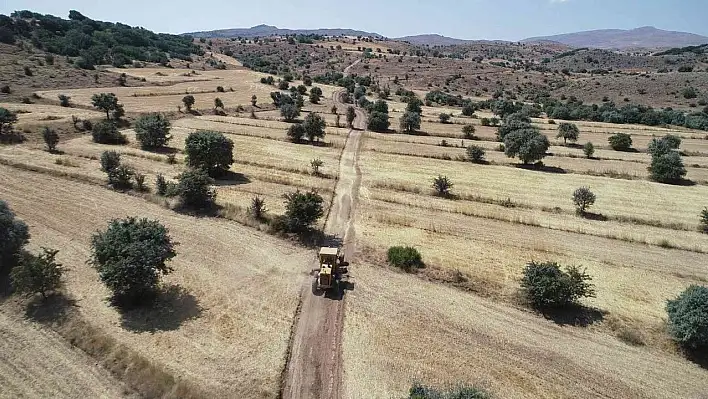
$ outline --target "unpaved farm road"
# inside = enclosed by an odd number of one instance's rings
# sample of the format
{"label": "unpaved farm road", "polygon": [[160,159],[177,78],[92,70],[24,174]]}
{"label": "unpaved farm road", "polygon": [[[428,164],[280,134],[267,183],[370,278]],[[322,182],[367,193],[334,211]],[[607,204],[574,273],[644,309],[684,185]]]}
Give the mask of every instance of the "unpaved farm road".
{"label": "unpaved farm road", "polygon": [[[313,276],[309,276],[303,283],[298,314],[294,325],[295,329],[291,341],[291,345],[287,361],[281,394],[282,398],[312,399],[319,398],[336,399],[341,397],[342,366],[341,357],[342,350],[341,343],[345,303],[343,298],[330,298],[325,295],[317,296],[312,293]],[[357,110],[357,117],[354,122],[355,129],[350,130],[340,161],[338,181],[335,190],[335,196],[325,226],[325,233],[330,239],[332,245],[342,244],[347,260],[354,254],[355,236],[352,215],[357,199],[361,176],[358,164],[358,158],[362,132],[366,127],[363,111]],[[339,109],[346,109],[348,105],[339,100],[341,92],[336,92],[333,97]]]}

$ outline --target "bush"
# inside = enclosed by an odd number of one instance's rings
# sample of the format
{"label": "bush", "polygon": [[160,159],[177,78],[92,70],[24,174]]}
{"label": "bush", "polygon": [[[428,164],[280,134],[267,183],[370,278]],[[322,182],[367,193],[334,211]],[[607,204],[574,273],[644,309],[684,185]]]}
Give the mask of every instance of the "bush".
{"label": "bush", "polygon": [[300,233],[310,229],[311,225],[324,215],[323,204],[323,198],[317,193],[313,191],[302,193],[298,190],[284,195],[286,202],[286,211],[284,215],[284,227],[289,232]]}
{"label": "bush", "polygon": [[86,119],[81,121],[83,130],[88,131],[92,131],[93,129],[93,123],[89,120]]}
{"label": "bush", "polygon": [[540,133],[537,129],[529,128],[516,130],[506,135],[504,139],[504,152],[509,158],[518,157],[525,164],[532,162],[538,161],[544,158],[550,144],[546,136]]}
{"label": "bush", "polygon": [[670,152],[673,150],[679,149],[681,142],[681,137],[674,135],[667,135],[659,139],[654,139],[649,143],[648,148],[649,153],[653,156],[659,156]]}
{"label": "bush", "polygon": [[193,107],[195,103],[195,99],[193,95],[187,95],[183,97],[182,101],[187,111],[187,112],[191,112]]}
{"label": "bush", "polygon": [[595,297],[593,285],[589,282],[592,278],[584,272],[573,266],[567,267],[566,271],[562,271],[556,262],[547,262],[543,263],[531,262],[524,268],[521,286],[532,305],[538,308],[564,307],[569,305],[576,304],[578,299],[585,297]]}
{"label": "bush", "polygon": [[685,99],[692,99],[697,98],[698,94],[697,90],[695,88],[691,87],[686,87],[688,88],[683,89],[681,93]]}
{"label": "bush", "polygon": [[350,105],[347,109],[346,113],[347,127],[351,129],[352,127],[353,129],[353,123],[356,118],[356,112],[354,107]]}
{"label": "bush", "polygon": [[173,243],[167,229],[157,221],[132,217],[122,220],[112,220],[105,231],[96,233],[92,238],[92,255],[90,262],[98,272],[101,280],[113,293],[113,298],[117,303],[140,304],[145,300],[151,298],[157,291],[160,275],[167,275],[174,270],[165,264],[176,255]]}
{"label": "bush", "polygon": [[400,119],[400,128],[402,132],[406,132],[411,133],[419,129],[421,124],[421,119],[420,114],[414,112],[406,111]]}
{"label": "bush", "polygon": [[475,126],[470,124],[467,124],[462,127],[462,131],[464,138],[469,139],[475,139],[475,134],[476,130]]}
{"label": "bush", "polygon": [[376,111],[372,111],[368,119],[368,129],[377,132],[386,132],[390,126],[389,117],[387,113]]}
{"label": "bush", "polygon": [[700,219],[700,231],[703,233],[708,234],[708,208],[703,208],[705,209],[701,212]]}
{"label": "bush", "polygon": [[313,111],[306,116],[302,125],[306,136],[311,143],[317,140],[323,139],[325,135],[325,130],[326,124],[324,119],[318,114]]}
{"label": "bush", "polygon": [[218,177],[224,175],[233,163],[233,141],[227,138],[221,133],[210,131],[197,131],[189,135],[185,141],[186,162],[188,166],[203,170],[211,177]]}
{"label": "bush", "polygon": [[289,87],[289,82],[283,80],[279,82],[278,87],[281,90],[287,90]]}
{"label": "bush", "polygon": [[169,120],[160,114],[152,114],[139,117],[135,123],[134,127],[136,134],[136,139],[140,142],[143,149],[154,149],[164,147],[171,138],[169,135],[170,125]]}
{"label": "bush", "polygon": [[446,124],[450,123],[451,117],[451,115],[446,113],[443,113],[439,114],[439,119],[440,123],[445,124]]}
{"label": "bush", "polygon": [[60,94],[59,93],[58,98],[60,102],[60,106],[65,107],[70,107],[70,97],[63,94]]}
{"label": "bush", "polygon": [[29,66],[24,66],[24,68],[23,69],[26,76],[33,76],[33,72]]}
{"label": "bush", "polygon": [[123,134],[119,132],[115,124],[109,121],[102,121],[93,125],[92,133],[92,137],[94,142],[102,144],[121,145],[127,143],[127,138]]}
{"label": "bush", "polygon": [[110,173],[117,168],[120,164],[120,154],[115,151],[104,151],[101,156],[100,160],[101,166],[101,170],[106,173]]}
{"label": "bush", "polygon": [[222,86],[217,86],[216,89],[217,92],[223,92],[221,93],[225,92],[224,87]]}
{"label": "bush", "polygon": [[64,271],[61,264],[57,263],[55,259],[58,250],[54,250],[46,248],[42,248],[42,253],[36,256],[28,253],[24,254],[19,263],[11,272],[11,279],[12,285],[16,292],[24,294],[30,294],[40,293],[45,300],[48,292],[53,291],[59,288],[61,284],[61,277]]}
{"label": "bush", "polygon": [[293,122],[296,118],[300,116],[300,111],[298,107],[294,104],[289,104],[287,103],[280,106],[280,112],[282,117],[288,122]]}
{"label": "bush", "polygon": [[321,159],[317,158],[312,160],[311,161],[312,175],[319,176],[320,174],[320,167],[322,167],[324,163]]}
{"label": "bush", "polygon": [[11,89],[9,85],[2,85],[4,86],[0,87],[0,93],[6,94],[10,94],[11,93]]}
{"label": "bush", "polygon": [[48,127],[44,127],[43,132],[43,137],[47,150],[52,153],[56,151],[56,147],[59,142],[59,136],[56,131]]}
{"label": "bush", "polygon": [[708,288],[703,286],[691,285],[675,299],[667,301],[667,307],[669,332],[674,340],[685,348],[694,349],[704,348],[708,347]]}
{"label": "bush", "polygon": [[417,249],[412,247],[394,246],[395,247],[390,247],[387,253],[387,261],[393,266],[409,271],[416,268],[423,268],[424,264],[421,256]]}
{"label": "bush", "polygon": [[584,155],[585,153],[586,158],[591,159],[595,151],[594,145],[590,142],[588,142],[584,145],[583,149]]}
{"label": "bush", "polygon": [[618,151],[629,151],[632,145],[632,140],[630,135],[625,133],[618,133],[613,135],[608,138],[608,141],[613,150]]}
{"label": "bush", "polygon": [[13,112],[5,108],[0,107],[0,136],[4,133],[11,133],[13,129],[13,125],[17,122],[17,115]]}
{"label": "bush", "polygon": [[450,191],[454,185],[448,178],[449,177],[440,175],[434,179],[432,185],[435,190],[435,195],[443,197],[447,197],[451,196]]}
{"label": "bush", "polygon": [[483,163],[486,151],[483,147],[475,145],[470,145],[467,149],[467,156],[469,161],[475,163]]}
{"label": "bush", "polygon": [[108,173],[108,181],[111,186],[115,189],[120,190],[127,190],[132,188],[132,182],[131,180],[135,173],[129,166],[125,165],[119,165]]}
{"label": "bush", "polygon": [[491,394],[480,388],[472,386],[461,385],[445,390],[441,390],[415,383],[409,390],[409,394],[407,399],[490,399],[492,398]]}
{"label": "bush", "polygon": [[577,125],[571,123],[563,122],[558,125],[558,133],[555,138],[564,138],[564,144],[566,144],[569,139],[572,143],[578,140],[579,134],[579,130]]}
{"label": "bush", "polygon": [[11,210],[5,201],[0,200],[0,273],[10,270],[18,261],[22,249],[28,242],[30,237],[28,227],[24,222],[16,218],[16,216]]}
{"label": "bush", "polygon": [[145,175],[141,173],[135,173],[134,178],[135,178],[136,188],[139,191],[143,192],[148,190],[145,184],[146,175]]}
{"label": "bush", "polygon": [[587,208],[591,206],[595,203],[596,199],[596,195],[587,187],[580,187],[574,191],[573,196],[573,201],[576,207],[577,214],[585,214]]}
{"label": "bush", "polygon": [[304,137],[306,132],[304,127],[302,123],[297,123],[292,125],[288,128],[287,135],[291,141],[296,143],[302,141],[303,137]]}
{"label": "bush", "polygon": [[177,191],[181,201],[181,205],[186,208],[199,209],[206,209],[211,207],[215,204],[216,194],[215,190],[210,186],[215,182],[205,171],[198,169],[185,171],[177,177],[178,180]]}
{"label": "bush", "polygon": [[687,172],[684,166],[680,156],[677,152],[672,152],[655,155],[652,156],[652,161],[649,168],[651,179],[658,182],[674,184],[682,181]]}
{"label": "bush", "polygon": [[251,204],[248,209],[250,215],[257,220],[264,220],[267,210],[264,199],[258,196],[254,196],[251,201]]}

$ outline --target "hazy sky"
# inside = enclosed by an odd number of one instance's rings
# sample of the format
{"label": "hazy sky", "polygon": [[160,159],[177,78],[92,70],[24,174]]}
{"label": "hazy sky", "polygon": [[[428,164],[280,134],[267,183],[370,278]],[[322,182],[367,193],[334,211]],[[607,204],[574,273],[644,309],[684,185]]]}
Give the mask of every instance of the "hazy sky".
{"label": "hazy sky", "polygon": [[126,0],[116,1],[94,0],[0,0],[0,13],[7,14],[15,10],[24,9],[66,17],[70,9],[75,9],[94,19],[124,23],[160,32],[177,33],[238,27],[249,27],[260,24],[274,25],[283,28],[348,28],[374,32],[390,37],[428,33],[435,33],[465,39],[489,39],[518,40],[528,37],[594,29],[615,28],[625,29],[648,25],[663,29],[686,31],[708,36],[708,0],[434,0],[360,0],[356,1],[322,0],[242,0],[210,1],[184,0]]}

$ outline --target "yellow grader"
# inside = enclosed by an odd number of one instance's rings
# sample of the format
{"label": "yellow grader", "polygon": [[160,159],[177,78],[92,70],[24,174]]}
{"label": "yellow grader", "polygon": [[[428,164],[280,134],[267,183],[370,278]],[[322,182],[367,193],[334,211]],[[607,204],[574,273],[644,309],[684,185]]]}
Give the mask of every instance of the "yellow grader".
{"label": "yellow grader", "polygon": [[340,284],[342,280],[348,273],[349,262],[344,261],[344,256],[340,248],[336,247],[321,247],[319,254],[319,268],[315,276],[315,280],[313,283],[313,292],[316,294],[323,291],[340,292],[341,289]]}

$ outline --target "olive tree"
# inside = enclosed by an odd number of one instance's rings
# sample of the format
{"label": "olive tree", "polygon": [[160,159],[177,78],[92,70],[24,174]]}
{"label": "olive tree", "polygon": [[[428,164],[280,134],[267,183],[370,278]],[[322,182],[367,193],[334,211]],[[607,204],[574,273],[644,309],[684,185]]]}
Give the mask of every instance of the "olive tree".
{"label": "olive tree", "polygon": [[593,143],[589,142],[588,142],[584,145],[583,149],[584,155],[585,153],[586,158],[590,159],[592,158],[595,151],[595,149]]}
{"label": "olive tree", "polygon": [[571,123],[563,122],[558,125],[558,132],[556,138],[564,138],[564,144],[567,144],[568,140],[574,142],[578,140],[580,131],[576,125]]}
{"label": "olive tree", "polygon": [[120,132],[119,133],[117,126],[111,121],[102,121],[92,125],[92,138],[94,142],[102,144],[108,144],[119,145],[127,143],[127,137]]}
{"label": "olive tree", "polygon": [[484,163],[485,153],[486,153],[484,148],[480,146],[475,145],[471,145],[466,149],[468,159],[470,162],[477,163]]}
{"label": "olive tree", "polygon": [[663,183],[675,184],[682,181],[687,172],[680,155],[674,151],[661,154],[653,154],[651,163],[649,168],[651,177],[652,180]]}
{"label": "olive tree", "polygon": [[195,99],[193,95],[187,95],[183,97],[182,101],[186,108],[187,112],[191,112],[193,107],[195,103]]}
{"label": "olive tree", "polygon": [[143,149],[155,149],[164,147],[171,138],[169,134],[170,128],[170,121],[161,114],[150,114],[139,117],[135,123],[134,127],[136,134],[136,139],[140,142]]}
{"label": "olive tree", "polygon": [[468,139],[472,139],[472,140],[476,138],[475,135],[476,129],[474,125],[470,124],[466,124],[462,127],[462,131],[464,138]]}
{"label": "olive tree", "polygon": [[114,93],[97,93],[92,96],[92,102],[93,106],[105,112],[106,114],[106,119],[110,121],[110,112],[122,111],[122,105],[118,104],[118,99]]}
{"label": "olive tree", "polygon": [[630,135],[626,133],[616,133],[608,138],[608,141],[613,150],[618,151],[629,151],[632,145],[632,140]]}
{"label": "olive tree", "polygon": [[185,141],[186,164],[191,167],[203,170],[211,177],[218,177],[225,174],[233,163],[233,150],[234,144],[232,140],[227,138],[221,133],[210,131],[197,131],[189,135]]}
{"label": "olive tree", "polygon": [[300,115],[300,111],[298,107],[294,104],[285,103],[280,106],[280,112],[282,117],[288,122],[293,122]]}
{"label": "olive tree", "polygon": [[410,111],[406,111],[400,119],[400,128],[402,132],[412,133],[420,128],[421,124],[421,119],[420,114]]}
{"label": "olive tree", "polygon": [[325,121],[319,114],[312,112],[306,116],[302,125],[306,136],[311,143],[316,140],[318,141],[325,137],[325,129],[326,125]]}
{"label": "olive tree", "polygon": [[544,158],[550,144],[546,136],[540,133],[537,129],[531,128],[527,128],[513,131],[505,136],[504,141],[504,147],[505,153],[509,158],[517,157],[525,164],[532,162],[538,161]]}
{"label": "olive tree", "polygon": [[290,232],[298,233],[303,232],[311,228],[311,225],[324,215],[323,205],[324,199],[317,192],[313,191],[303,193],[298,191],[285,194],[285,204],[286,210],[284,216],[285,229]]}
{"label": "olive tree", "polygon": [[393,246],[388,249],[387,254],[387,260],[389,264],[407,271],[411,271],[411,270],[424,267],[421,255],[417,249],[407,246]]}
{"label": "olive tree", "polygon": [[573,203],[575,204],[577,213],[581,215],[584,215],[587,209],[595,203],[596,199],[596,195],[587,187],[580,187],[574,191],[573,196]]}
{"label": "olive tree", "polygon": [[7,133],[11,133],[13,129],[13,125],[17,122],[17,115],[13,112],[5,108],[0,107],[0,135]]}
{"label": "olive tree", "polygon": [[356,112],[354,107],[350,105],[347,109],[346,113],[347,127],[351,129],[352,127],[353,129],[353,123],[356,118]]}

